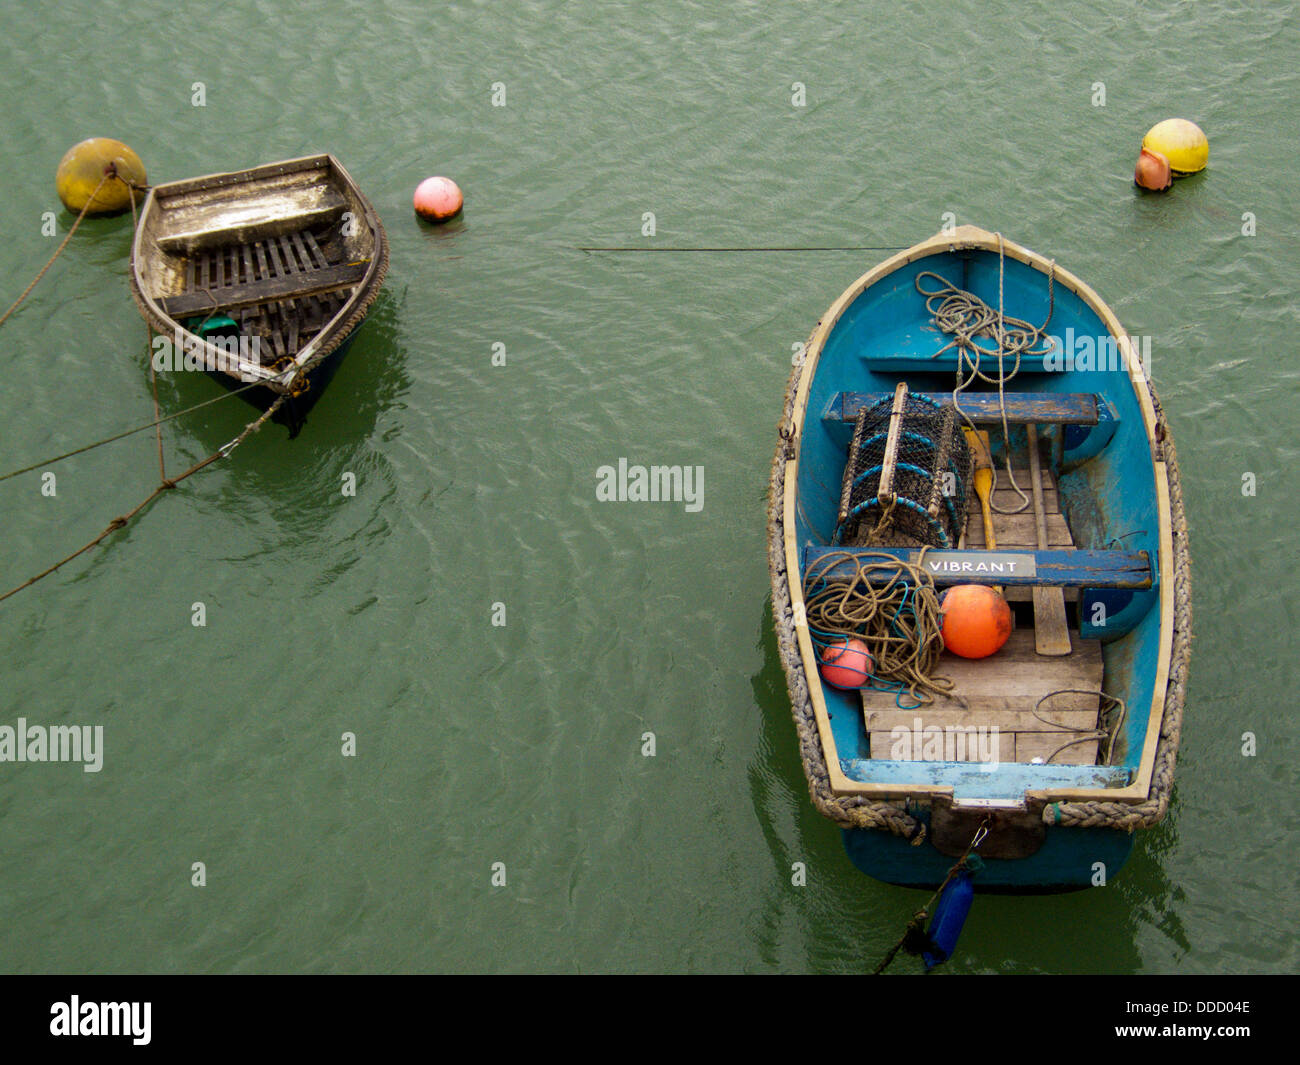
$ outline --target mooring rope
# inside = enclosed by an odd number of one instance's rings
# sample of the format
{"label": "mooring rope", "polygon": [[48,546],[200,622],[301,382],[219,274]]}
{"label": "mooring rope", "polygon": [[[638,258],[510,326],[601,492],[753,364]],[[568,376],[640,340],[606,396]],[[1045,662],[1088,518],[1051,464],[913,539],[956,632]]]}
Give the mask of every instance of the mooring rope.
{"label": "mooring rope", "polygon": [[[111,177],[125,181],[117,175],[115,168],[109,168],[105,172],[63,240],[47,262],[13,303],[0,317],[1,327],[21,304],[65,249],[88,212],[96,196],[106,181]],[[132,204],[134,208],[134,200],[132,195]]]}
{"label": "mooring rope", "polygon": [[924,925],[930,911],[948,884],[959,871],[966,868],[971,855],[988,834],[990,822],[987,816],[980,824],[967,848],[948,871],[944,879],[924,906],[917,910],[899,940],[886,954],[871,975],[879,975],[891,964],[898,951],[911,940],[917,945],[915,949],[909,947],[909,953],[919,953],[930,945],[929,939],[924,930]]}
{"label": "mooring rope", "polygon": [[[170,479],[166,476],[161,433],[161,423],[245,390],[241,388],[165,418],[161,417],[158,403],[156,378],[151,357],[153,329],[146,321],[147,337],[146,356],[149,360],[155,417],[151,423],[124,432],[64,454],[44,463],[38,463],[2,476],[1,481],[100,446],[151,427],[157,427],[157,444],[160,478],[158,486],[143,500],[128,512],[113,519],[101,533],[85,545],[21,584],[0,595],[0,603],[36,583],[99,544],[111,533],[122,528],[156,498],[219,459],[227,456],[246,439],[261,428],[289,398],[289,394],[280,394],[260,416],[247,424],[239,434],[207,457],[195,463],[179,475]],[[134,186],[122,179],[110,168],[101,180],[63,243],[20,297],[0,319],[0,326],[32,289],[65,246],[105,181],[111,176],[128,183],[134,225],[135,221]],[[256,387],[256,382],[245,387]]]}
{"label": "mooring rope", "polygon": [[[1021,499],[1020,506],[1010,510],[998,507],[990,500],[990,509],[1003,514],[1021,513],[1030,506],[1030,500],[1015,479],[1012,468],[1009,428],[1006,415],[1004,385],[1019,372],[1022,356],[1043,356],[1053,349],[1046,332],[1054,313],[1055,260],[1049,264],[1049,309],[1042,327],[1005,314],[1005,253],[1001,232],[997,235],[999,260],[998,285],[998,307],[996,311],[974,293],[959,288],[934,271],[921,271],[915,281],[916,290],[924,296],[934,325],[953,337],[936,355],[956,346],[959,364],[951,400],[960,418],[974,430],[976,426],[960,407],[959,394],[977,379],[997,386],[1002,427],[1006,444],[1006,473],[1013,489]],[[996,379],[983,372],[980,361],[987,356],[997,357],[998,369]],[[938,281],[940,287],[929,289],[922,286],[922,277]],[[980,336],[994,341],[996,347],[988,348],[976,342]],[[1013,355],[1016,361],[1010,373],[1005,372],[1005,359]]]}
{"label": "mooring rope", "polygon": [[[933,675],[944,648],[938,599],[932,579],[920,564],[927,549],[923,548],[915,564],[883,552],[845,551],[828,553],[809,566],[804,578],[805,611],[810,634],[819,648],[837,644],[837,638],[860,637],[866,643],[874,661],[873,675],[898,688],[877,684],[882,690],[896,690],[898,702],[905,691],[916,704],[903,709],[913,709],[932,702],[936,695],[950,696],[954,682]],[[831,578],[831,572],[842,567],[842,571]]]}
{"label": "mooring rope", "polygon": [[248,424],[240,434],[204,459],[196,463],[177,476],[170,479],[164,478],[148,496],[130,511],[113,519],[101,533],[84,546],[50,567],[0,596],[2,602],[54,572],[80,555],[93,548],[111,533],[123,527],[156,498],[217,460],[226,457],[250,435],[260,429],[289,397],[281,394],[258,418]]}
{"label": "mooring rope", "polygon": [[255,381],[233,390],[225,391],[214,397],[176,412],[136,426],[55,456],[0,475],[0,482],[38,470],[136,434],[238,395],[251,389],[264,386],[262,381]]}

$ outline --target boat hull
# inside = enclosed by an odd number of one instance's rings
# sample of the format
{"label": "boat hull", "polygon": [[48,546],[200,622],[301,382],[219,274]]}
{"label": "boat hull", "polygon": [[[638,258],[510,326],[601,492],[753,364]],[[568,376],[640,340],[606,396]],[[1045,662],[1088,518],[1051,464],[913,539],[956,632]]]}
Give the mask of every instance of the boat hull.
{"label": "boat hull", "polygon": [[[346,336],[334,350],[305,374],[307,386],[303,391],[289,396],[277,409],[271,420],[288,428],[291,439],[297,436],[305,424],[307,415],[321,398],[326,388],[341,366],[356,338],[359,327]],[[241,381],[220,370],[208,369],[206,374],[227,389],[238,393],[241,398],[256,409],[265,412],[281,397],[281,393],[264,386],[248,388],[248,382]]]}
{"label": "boat hull", "polygon": [[279,401],[275,417],[295,435],[335,372],[382,286],[388,264],[387,235],[375,210],[337,159],[323,154],[154,186],[140,214],[132,252],[131,291],[149,326],[171,344],[171,370],[201,368],[262,411]]}
{"label": "boat hull", "polygon": [[[985,858],[973,884],[978,893],[1059,893],[1103,885],[1118,872],[1130,856],[1135,842],[1134,834],[1120,829],[1069,827],[1047,827],[1041,848],[1030,856],[1014,859]],[[955,859],[928,845],[914,846],[908,839],[882,832],[862,829],[846,829],[842,831],[844,849],[856,868],[874,879],[897,886],[932,889],[942,883]]]}
{"label": "boat hull", "polygon": [[[772,476],[768,526],[774,617],[805,769],[816,808],[841,826],[847,855],[862,872],[891,884],[933,888],[940,884],[972,837],[978,809],[1017,810],[1020,830],[994,820],[974,885],[980,891],[1033,893],[1075,890],[1104,883],[1121,869],[1134,846],[1133,830],[1160,822],[1168,808],[1191,642],[1186,532],[1175,456],[1166,421],[1138,359],[1126,358],[1124,366],[1026,364],[1011,392],[1025,391],[1026,423],[1059,420],[1047,433],[1062,509],[1069,512],[1079,558],[1118,558],[1117,544],[1131,548],[1140,579],[1119,579],[1098,591],[1080,579],[1073,631],[1101,648],[1107,693],[1122,697],[1126,710],[1091,764],[1036,764],[1030,757],[1007,757],[982,767],[887,752],[889,733],[868,732],[860,693],[824,686],[804,609],[804,568],[821,553],[834,549],[838,490],[854,425],[848,397],[889,395],[901,380],[917,391],[938,394],[953,389],[952,367],[941,365],[948,336],[932,326],[915,291],[922,272],[933,269],[995,308],[1005,296],[1007,314],[1040,324],[1045,317],[1073,343],[1075,334],[1109,340],[1129,357],[1136,349],[1112,313],[1088,286],[1040,255],[972,226],[921,243],[864,274],[821,318],[791,379]],[[1086,430],[1074,429],[1067,408],[1085,398],[1096,407]],[[943,846],[935,845],[934,810],[958,810],[957,819],[940,823]],[[1039,835],[1019,851],[1006,843],[1028,825]],[[1114,625],[1110,632],[1088,628],[1100,603]],[[1012,427],[1012,454],[1025,454],[1027,429]],[[901,702],[878,712],[879,718],[911,716]],[[1005,403],[985,387],[987,410]],[[1044,565],[1069,560],[1039,556]]]}

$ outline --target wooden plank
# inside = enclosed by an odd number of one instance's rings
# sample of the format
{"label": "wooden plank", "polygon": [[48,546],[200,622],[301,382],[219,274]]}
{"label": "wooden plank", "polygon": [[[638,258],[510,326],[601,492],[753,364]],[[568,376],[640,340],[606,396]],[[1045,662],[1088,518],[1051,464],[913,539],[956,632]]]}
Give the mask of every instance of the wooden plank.
{"label": "wooden plank", "polygon": [[[986,553],[957,551],[927,552],[925,567],[938,586],[966,583],[1031,587],[1035,584],[1047,584],[1064,587],[1098,587],[1151,588],[1151,563],[1147,551],[1132,552],[1088,549],[1066,550],[1050,548],[1043,550],[1014,552],[1033,556],[1036,566],[1036,577],[1004,572],[984,572],[947,568],[946,560]],[[805,546],[802,552],[804,573],[823,556],[842,553],[857,555],[883,555],[912,562],[920,552],[906,548],[866,548]],[[830,580],[848,579],[854,571],[846,562],[827,568],[823,575]]]}
{"label": "wooden plank", "polygon": [[[1005,474],[1005,470],[1001,470],[998,475],[992,497],[992,505],[995,509],[995,513],[1013,511],[1025,503],[1010,485]],[[1045,510],[1049,513],[1061,513],[1061,508],[1059,494],[1054,487],[1043,487],[1043,495]],[[1028,478],[1017,475],[1017,482],[1028,498],[1030,487]],[[1022,513],[1032,513],[1028,506]],[[1029,507],[1033,507],[1031,500]]]}
{"label": "wooden plank", "polygon": [[[1099,421],[1097,396],[1091,393],[1009,392],[1004,394],[1008,424],[1065,424],[1096,425]],[[977,424],[1000,425],[1002,418],[997,393],[959,393],[958,401],[961,411]],[[854,423],[861,409],[889,398],[889,393],[842,392],[835,397],[826,416],[827,420]],[[952,393],[915,393],[943,406],[952,406]]]}
{"label": "wooden plank", "polygon": [[[310,233],[304,234],[295,231],[291,236],[304,268],[310,270],[318,267],[323,268],[329,265],[322,255],[313,255],[304,240],[311,239]],[[320,321],[324,322],[320,297],[309,296],[304,298],[304,312],[301,320],[304,328],[311,329],[310,324],[312,320],[319,317]]]}
{"label": "wooden plank", "polygon": [[316,267],[320,268],[324,268],[331,265],[326,256],[313,235],[309,230],[302,231],[302,237],[311,253]]}
{"label": "wooden plank", "polygon": [[[994,514],[994,524],[995,540],[998,550],[1028,549],[1033,552],[1037,547],[1037,536],[1036,523],[1032,514],[1023,513],[1014,515]],[[1072,538],[1063,514],[1047,514],[1048,548],[1068,548],[1073,546]],[[977,512],[970,515],[967,522],[965,548],[970,549],[981,549],[985,546],[983,522]]]}
{"label": "wooden plank", "polygon": [[167,230],[158,237],[159,247],[172,254],[191,254],[204,249],[254,241],[292,230],[334,223],[344,212],[348,202],[335,188],[313,188],[270,190],[242,196],[215,196],[207,203],[169,207],[166,214]]}
{"label": "wooden plank", "polygon": [[905,382],[899,382],[894,393],[879,483],[878,499],[893,501],[896,497],[892,490],[893,480],[896,469],[899,442],[902,429],[903,414],[908,392],[908,388]]}
{"label": "wooden plank", "polygon": [[[971,660],[944,651],[934,673],[953,680],[955,694],[967,699],[983,697],[1001,699],[1009,706],[1012,700],[1030,700],[1030,706],[1045,694],[1065,688],[1100,689],[1104,666],[1100,641],[1083,639],[1071,632],[1072,654],[1046,663],[1035,654],[1032,629],[1015,629],[1001,650],[988,658]],[[895,694],[866,690],[861,695],[864,706],[874,710],[896,711]],[[952,699],[937,699],[934,706],[939,709],[957,709],[961,704]],[[1056,706],[1061,699],[1067,707],[1071,697],[1058,696],[1047,705]]]}
{"label": "wooden plank", "polygon": [[[226,311],[252,304],[306,296],[357,285],[364,278],[369,267],[368,261],[272,278],[249,285],[233,286],[222,291],[219,300],[220,309]],[[213,301],[207,294],[195,292],[163,299],[159,302],[165,312],[173,318],[212,309]]]}
{"label": "wooden plank", "polygon": [[[907,752],[912,756],[904,760],[925,760],[975,762],[983,760],[980,755],[986,750],[996,752],[996,762],[1011,762],[1016,760],[1016,735],[1011,733],[983,733],[983,748],[980,736],[961,731],[947,731],[940,737],[936,734],[917,736],[911,734],[905,739],[890,731],[870,732],[870,756],[874,759],[896,760],[899,753]],[[937,751],[938,744],[942,744],[942,756],[936,758]]]}
{"label": "wooden plank", "polygon": [[[1034,586],[1033,601],[1036,651],[1039,655],[1048,656],[1070,655],[1071,642],[1063,595],[1060,588],[1040,582]],[[1036,426],[1030,423],[1026,428],[1037,539],[1037,546],[1041,549],[1049,546],[1043,497]]]}
{"label": "wooden plank", "polygon": [[290,272],[282,261],[278,244],[273,238],[266,241],[267,254],[270,260],[274,277],[278,278],[282,278]]}
{"label": "wooden plank", "polygon": [[292,242],[287,234],[278,238],[281,253],[286,264],[287,272],[296,273],[307,267],[307,260],[303,259],[301,265],[300,264]]}
{"label": "wooden plank", "polygon": [[[912,746],[924,741],[925,730],[938,728],[957,736],[958,730],[985,729],[987,745],[991,730],[996,728],[1000,737],[1016,737],[1011,748],[999,746],[999,761],[1031,761],[1034,756],[1043,758],[1082,731],[1089,732],[1097,729],[1104,668],[1100,641],[1072,638],[1072,654],[1045,660],[1037,656],[1030,630],[1015,630],[1000,653],[987,659],[967,660],[945,653],[935,674],[954,681],[953,695],[913,710],[898,709],[895,694],[868,690],[861,693],[864,728],[872,738],[872,757],[890,757],[891,744],[884,741],[902,739],[901,729],[910,734]],[[1090,764],[1096,760],[1096,741],[1072,745],[1056,761],[1067,764]],[[1036,735],[1047,737],[1043,742],[1019,737]]]}
{"label": "wooden plank", "polygon": [[[286,333],[285,344],[285,354],[291,357],[298,353],[298,338],[302,313],[297,300],[288,297],[280,303],[279,309]],[[281,260],[285,267],[286,276],[302,273],[291,242],[287,234],[281,234],[277,239]]]}
{"label": "wooden plank", "polygon": [[[864,709],[864,728],[870,732],[888,732],[898,728],[913,729],[935,726],[945,728],[997,727],[999,731],[1009,733],[1058,732],[1095,729],[1098,719],[1099,697],[1080,695],[1063,695],[1045,702],[1036,716],[1032,707],[1037,700],[1023,699],[1015,700],[1016,706],[1007,705],[1014,700],[992,697],[967,699],[969,706],[937,710],[928,706],[914,711],[898,710],[893,705],[887,710]],[[1079,709],[1059,709],[1061,704],[1078,707],[1082,704],[1091,704]]]}
{"label": "wooden plank", "polygon": [[[1010,603],[1032,603],[1032,587],[1026,586],[1019,587],[1003,587],[1003,597]],[[1080,588],[1065,586],[1061,589],[1066,603],[1077,603],[1080,597]]]}
{"label": "wooden plank", "polygon": [[288,236],[293,245],[296,254],[304,269],[313,269],[318,264],[314,264],[304,242],[302,235],[298,232],[294,232]]}
{"label": "wooden plank", "polygon": [[1097,763],[1100,740],[1096,738],[1085,739],[1062,732],[1040,732],[1022,732],[1016,734],[1016,752],[1014,758],[1016,762],[1031,763],[1040,758],[1042,763],[1088,765]]}
{"label": "wooden plank", "polygon": [[266,254],[265,246],[265,242],[257,242],[253,247],[258,267],[257,280],[260,282],[268,280],[271,276],[270,268]]}

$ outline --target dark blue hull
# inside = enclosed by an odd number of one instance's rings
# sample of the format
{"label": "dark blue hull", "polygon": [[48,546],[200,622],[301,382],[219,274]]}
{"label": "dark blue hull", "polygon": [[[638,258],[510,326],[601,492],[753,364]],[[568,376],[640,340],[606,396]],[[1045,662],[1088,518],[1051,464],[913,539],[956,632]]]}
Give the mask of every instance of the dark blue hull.
{"label": "dark blue hull", "polygon": [[[1029,856],[1015,859],[986,858],[973,883],[979,893],[1058,893],[1105,885],[1119,870],[1132,852],[1135,836],[1125,830],[1104,828],[1048,827],[1041,849]],[[926,841],[917,847],[902,837],[874,830],[848,829],[842,832],[845,849],[856,868],[875,879],[898,886],[931,889],[941,883],[956,859],[942,854]]]}
{"label": "dark blue hull", "polygon": [[[309,388],[291,397],[273,414],[272,421],[287,426],[291,438],[296,437],[305,423],[306,417],[338,370],[355,339],[357,330],[355,329],[308,374]],[[257,387],[238,392],[241,397],[260,411],[266,411],[281,395],[268,387]],[[209,375],[231,391],[246,388],[246,383],[219,370],[207,370]]]}

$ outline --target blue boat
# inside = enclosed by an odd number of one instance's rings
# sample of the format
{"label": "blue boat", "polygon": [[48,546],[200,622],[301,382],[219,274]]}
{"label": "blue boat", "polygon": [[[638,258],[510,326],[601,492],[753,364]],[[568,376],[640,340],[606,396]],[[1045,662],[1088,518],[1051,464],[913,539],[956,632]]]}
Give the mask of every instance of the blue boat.
{"label": "blue boat", "polygon": [[[1168,809],[1182,715],[1191,637],[1187,539],[1174,445],[1148,377],[1149,340],[1135,341],[1091,288],[1052,260],[991,232],[964,225],[891,257],[852,283],[819,321],[791,375],[772,474],[768,527],[774,620],[811,797],[818,810],[841,826],[847,855],[865,874],[892,884],[937,889],[957,868],[977,892],[1053,892],[1103,885],[1118,872],[1132,850],[1135,831],[1160,822]],[[999,589],[1015,625],[1000,650],[985,657],[960,657],[945,647],[946,589]],[[831,668],[851,652],[855,632],[868,649],[862,688]],[[907,650],[922,677],[882,668],[900,657]],[[873,618],[852,632],[842,621]]]}
{"label": "blue boat", "polygon": [[275,415],[294,435],[338,368],[383,283],[388,264],[388,243],[380,218],[345,169],[332,155],[320,154],[155,186],[150,190],[140,214],[132,250],[131,291],[150,328],[155,369],[182,370],[201,369],[263,411],[279,400]]}

